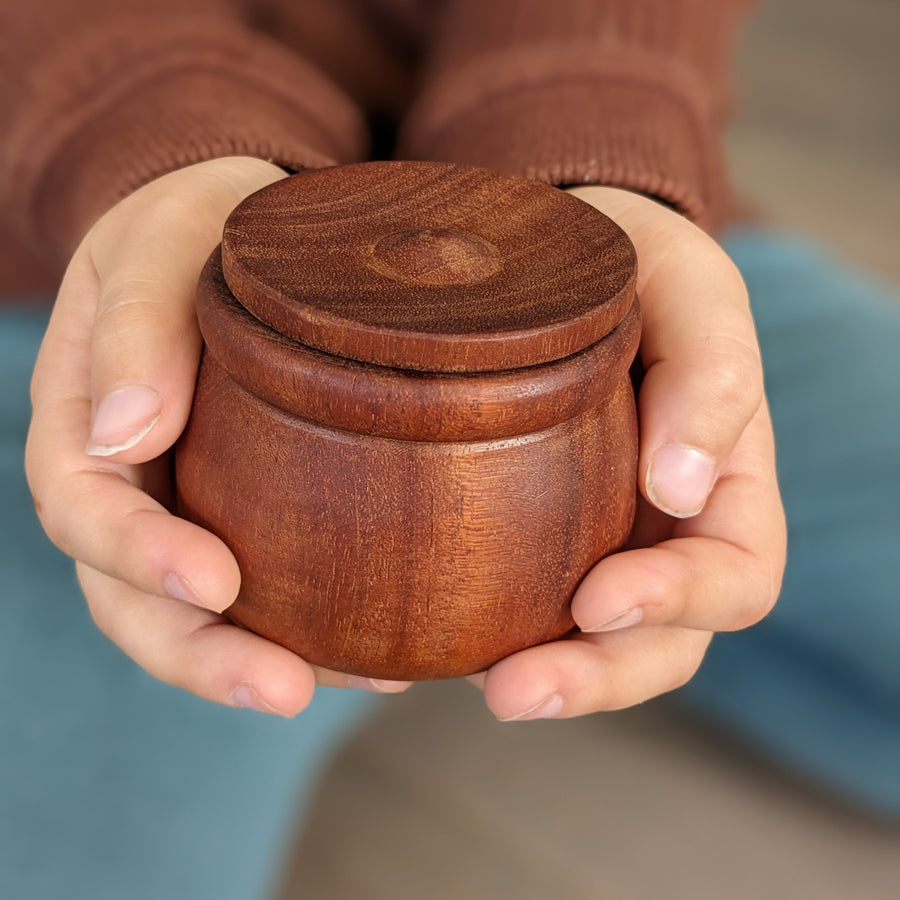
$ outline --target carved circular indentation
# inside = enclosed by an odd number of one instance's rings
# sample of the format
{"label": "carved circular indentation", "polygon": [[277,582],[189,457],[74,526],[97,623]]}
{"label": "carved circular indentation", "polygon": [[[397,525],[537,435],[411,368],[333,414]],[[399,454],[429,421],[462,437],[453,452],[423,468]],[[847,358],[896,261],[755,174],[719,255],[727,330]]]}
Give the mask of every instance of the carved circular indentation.
{"label": "carved circular indentation", "polygon": [[378,272],[396,280],[420,285],[443,286],[478,283],[496,273],[501,267],[500,253],[494,245],[474,234],[445,228],[405,229],[388,235],[374,245],[369,265]]}

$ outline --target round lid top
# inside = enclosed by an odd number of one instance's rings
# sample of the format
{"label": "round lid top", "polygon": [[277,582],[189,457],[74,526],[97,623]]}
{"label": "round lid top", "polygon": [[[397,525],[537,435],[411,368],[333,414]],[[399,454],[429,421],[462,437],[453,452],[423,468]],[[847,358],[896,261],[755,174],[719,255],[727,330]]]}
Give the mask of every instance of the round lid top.
{"label": "round lid top", "polygon": [[619,323],[633,303],[636,260],[632,244],[620,228],[588,204],[548,185],[473,168],[439,163],[378,162],[307,171],[275,183],[248,197],[227,219],[222,244],[223,273],[230,290],[246,309],[275,330],[308,346],[359,362],[430,372],[497,372],[549,362],[578,352],[601,339]]}

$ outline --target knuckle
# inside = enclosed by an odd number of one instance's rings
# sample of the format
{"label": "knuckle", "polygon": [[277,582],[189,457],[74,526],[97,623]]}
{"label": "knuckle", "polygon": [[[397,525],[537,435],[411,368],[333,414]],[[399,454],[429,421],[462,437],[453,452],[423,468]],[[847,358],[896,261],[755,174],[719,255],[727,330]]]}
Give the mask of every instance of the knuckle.
{"label": "knuckle", "polygon": [[91,244],[95,254],[99,248],[102,257],[102,249],[109,244],[128,244],[145,239],[148,235],[165,234],[175,221],[189,217],[190,205],[185,192],[169,188],[160,179],[149,183],[123,199],[108,211],[94,226]]}
{"label": "knuckle", "polygon": [[668,546],[658,546],[647,552],[645,565],[643,571],[643,581],[652,591],[644,598],[644,606],[654,615],[654,619],[670,622],[678,621],[689,613],[693,594],[692,589],[702,575],[698,562],[691,554],[682,552],[678,544]]}
{"label": "knuckle", "polygon": [[112,640],[115,635],[114,623],[115,619],[113,606],[103,601],[97,580],[98,573],[83,563],[77,562],[75,566],[76,576],[85,599],[88,610],[95,625],[100,632]]}
{"label": "knuckle", "polygon": [[125,273],[113,277],[104,283],[99,300],[95,321],[95,330],[100,331],[107,329],[114,331],[117,341],[121,341],[123,328],[129,330],[128,320],[132,323],[130,328],[138,333],[142,323],[156,315],[163,305],[163,298],[159,296],[158,285],[151,279]]}
{"label": "knuckle", "polygon": [[674,691],[683,687],[689,683],[695,676],[699,670],[704,656],[703,652],[691,655],[675,672],[675,676],[669,686],[669,690]]}
{"label": "knuckle", "polygon": [[68,555],[73,556],[73,525],[67,502],[68,492],[67,488],[69,480],[64,472],[57,471],[49,465],[37,446],[39,442],[35,437],[33,429],[26,442],[25,457],[25,475],[36,516],[45,534],[54,545]]}
{"label": "knuckle", "polygon": [[89,613],[96,628],[105,636],[111,640],[115,640],[116,629],[113,624],[114,618],[111,614],[110,609],[108,604],[97,601],[88,586],[81,579],[81,586]]}
{"label": "knuckle", "polygon": [[750,611],[750,616],[752,620],[751,624],[756,624],[768,615],[773,609],[777,602],[780,595],[781,583],[781,575],[771,575],[765,579],[755,603]]}
{"label": "knuckle", "polygon": [[57,548],[70,555],[70,530],[67,517],[65,514],[63,504],[58,501],[56,492],[42,482],[29,477],[29,486],[36,515],[41,526],[48,538]]}
{"label": "knuckle", "polygon": [[124,199],[104,216],[91,231],[90,254],[102,280],[113,273],[124,252],[137,258],[149,247],[170,254],[179,248],[174,240],[191,245],[208,245],[210,252],[221,235],[221,228],[228,208],[217,209],[209,200],[209,192],[193,181],[182,182],[161,180],[147,185]]}
{"label": "knuckle", "polygon": [[702,230],[697,229],[694,233],[698,240],[693,248],[696,266],[703,269],[708,279],[713,280],[720,295],[727,298],[733,308],[749,311],[749,294],[742,274],[736,263],[723,249],[720,243]]}
{"label": "knuckle", "polygon": [[763,374],[757,345],[739,339],[733,338],[724,342],[724,346],[716,352],[715,363],[710,369],[708,377],[707,388],[716,404],[732,409],[737,408],[755,410],[763,399]]}
{"label": "knuckle", "polygon": [[712,637],[710,633],[700,633],[696,635],[696,640],[689,650],[681,655],[678,662],[673,668],[672,673],[673,677],[669,690],[677,690],[691,681],[699,670]]}
{"label": "knuckle", "polygon": [[[178,190],[175,186],[159,181],[147,186],[148,190],[140,196],[141,209],[136,221],[137,226],[143,231],[156,234],[168,234],[173,226],[184,221],[189,222],[196,206],[194,194],[184,186]],[[137,200],[139,195],[134,195]]]}
{"label": "knuckle", "polygon": [[730,631],[737,631],[745,629],[757,624],[771,612],[777,602],[780,592],[781,576],[773,571],[769,572],[758,571],[747,583],[748,589],[745,594],[743,603],[735,615],[731,624]]}
{"label": "knuckle", "polygon": [[101,568],[108,576],[141,589],[147,588],[147,582],[152,580],[148,576],[144,562],[147,551],[148,537],[144,531],[142,518],[133,510],[118,514],[104,533]]}
{"label": "knuckle", "polygon": [[219,176],[219,165],[191,167],[174,173],[171,179],[160,180],[152,186],[143,199],[139,227],[146,233],[165,236],[170,235],[176,230],[180,233],[204,234],[219,240],[224,219],[233,207],[242,199],[242,195],[228,179]]}
{"label": "knuckle", "polygon": [[49,539],[54,545],[65,551],[66,547],[66,531],[62,526],[61,518],[56,511],[55,505],[45,499],[43,492],[32,490],[32,497],[35,511],[42,528]]}
{"label": "knuckle", "polygon": [[[249,179],[232,160],[223,159],[211,161],[213,163],[198,170],[197,188],[206,201],[203,208],[214,209],[220,213],[233,208],[247,195],[248,187],[246,183]],[[269,165],[260,160],[263,165]]]}

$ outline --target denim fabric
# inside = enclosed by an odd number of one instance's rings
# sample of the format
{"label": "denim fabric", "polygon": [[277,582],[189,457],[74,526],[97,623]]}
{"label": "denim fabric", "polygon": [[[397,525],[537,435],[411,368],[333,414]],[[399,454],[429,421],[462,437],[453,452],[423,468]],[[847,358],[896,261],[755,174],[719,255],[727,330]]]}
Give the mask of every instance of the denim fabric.
{"label": "denim fabric", "polygon": [[759,334],[778,449],[779,476],[789,527],[788,562],[781,599],[769,618],[746,632],[716,636],[700,672],[680,695],[771,754],[856,801],[892,816],[900,816],[900,294],[841,264],[820,247],[776,234],[748,231],[731,235],[725,245],[747,282]]}

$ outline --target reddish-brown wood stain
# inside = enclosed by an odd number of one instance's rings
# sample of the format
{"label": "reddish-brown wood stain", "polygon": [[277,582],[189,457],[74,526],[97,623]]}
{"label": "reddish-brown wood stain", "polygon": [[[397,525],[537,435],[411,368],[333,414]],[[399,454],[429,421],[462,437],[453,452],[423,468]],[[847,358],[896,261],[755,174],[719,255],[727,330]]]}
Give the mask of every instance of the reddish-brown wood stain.
{"label": "reddish-brown wood stain", "polygon": [[198,292],[198,316],[206,344],[191,418],[177,449],[179,511],[226,540],[243,573],[240,596],[227,613],[233,620],[291,649],[312,663],[354,674],[397,679],[449,677],[478,671],[516,650],[560,637],[573,627],[568,605],[576,585],[596,561],[624,544],[634,513],[637,434],[634,399],[628,374],[639,337],[634,248],[620,229],[590,206],[552,187],[475,169],[434,163],[370,163],[303,173],[270,186],[245,200],[227,220],[222,243],[205,268]]}

